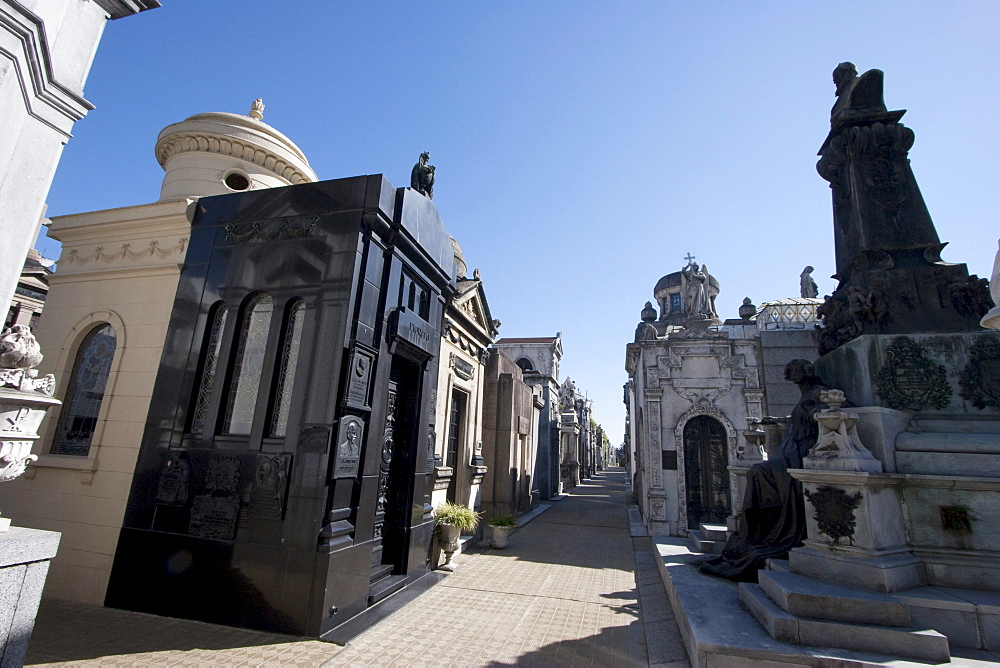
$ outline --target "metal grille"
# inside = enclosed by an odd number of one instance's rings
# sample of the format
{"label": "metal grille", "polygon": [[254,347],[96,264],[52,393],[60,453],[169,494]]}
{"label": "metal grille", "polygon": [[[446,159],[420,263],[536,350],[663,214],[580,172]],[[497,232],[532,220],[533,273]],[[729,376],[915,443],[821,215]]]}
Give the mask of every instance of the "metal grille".
{"label": "metal grille", "polygon": [[116,335],[111,325],[105,324],[96,328],[85,337],[81,344],[73,367],[51,453],[63,455],[88,456],[116,346]]}
{"label": "metal grille", "polygon": [[270,433],[272,437],[285,437],[291,401],[292,392],[296,371],[303,325],[305,306],[304,302],[298,301],[291,306],[283,339],[282,356],[275,391]]}
{"label": "metal grille", "polygon": [[266,345],[272,310],[272,299],[266,295],[261,295],[250,305],[245,316],[229,393],[225,423],[225,433],[239,435],[249,435],[252,426],[266,349]]}
{"label": "metal grille", "polygon": [[225,304],[221,304],[216,307],[212,321],[209,335],[204,352],[204,363],[197,396],[196,404],[192,414],[191,428],[192,432],[200,433],[204,431],[205,423],[209,402],[213,388],[218,359],[221,347],[222,337],[228,313],[228,309]]}

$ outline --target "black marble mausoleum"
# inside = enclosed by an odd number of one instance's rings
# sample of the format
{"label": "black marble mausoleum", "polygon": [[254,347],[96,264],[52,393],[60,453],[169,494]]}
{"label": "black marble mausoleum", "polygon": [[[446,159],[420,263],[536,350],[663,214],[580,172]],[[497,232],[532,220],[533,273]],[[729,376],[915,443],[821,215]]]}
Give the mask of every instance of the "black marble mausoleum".
{"label": "black marble mausoleum", "polygon": [[318,637],[428,572],[433,527],[427,474],[433,467],[434,399],[444,298],[453,288],[453,247],[432,200],[408,188],[396,189],[380,174],[206,198],[199,201],[161,361],[106,600],[108,606]]}

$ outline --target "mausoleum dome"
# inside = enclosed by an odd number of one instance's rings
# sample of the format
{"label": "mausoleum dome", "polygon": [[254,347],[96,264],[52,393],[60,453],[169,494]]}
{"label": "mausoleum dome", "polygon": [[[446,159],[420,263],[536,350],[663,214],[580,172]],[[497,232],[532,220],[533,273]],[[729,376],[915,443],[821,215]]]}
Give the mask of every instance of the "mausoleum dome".
{"label": "mausoleum dome", "polygon": [[461,246],[454,237],[451,237],[454,253],[454,261],[456,274],[456,278],[460,279],[466,277],[467,273],[467,266]]}
{"label": "mausoleum dome", "polygon": [[213,195],[317,181],[317,177],[301,150],[287,137],[262,121],[264,104],[256,99],[248,116],[222,112],[201,113],[166,127],[159,134],[155,148],[156,159],[166,172],[161,189],[160,201],[180,199],[185,197]]}
{"label": "mausoleum dome", "polygon": [[[670,324],[681,325],[687,316],[687,297],[684,293],[683,287],[684,283],[683,271],[676,271],[661,277],[654,287],[654,296],[660,311],[658,320],[666,321]],[[708,273],[705,288],[706,298],[713,303],[720,290],[719,281],[713,276]]]}

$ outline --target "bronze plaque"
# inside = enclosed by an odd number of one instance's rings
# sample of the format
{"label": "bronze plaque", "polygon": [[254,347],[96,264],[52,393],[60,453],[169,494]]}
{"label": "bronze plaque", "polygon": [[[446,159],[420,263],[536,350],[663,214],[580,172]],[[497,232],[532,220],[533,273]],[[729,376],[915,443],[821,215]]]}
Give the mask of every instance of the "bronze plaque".
{"label": "bronze plaque", "polygon": [[248,513],[251,517],[263,519],[282,519],[288,484],[288,475],[290,456],[283,454],[278,455],[258,454],[256,459],[255,472]]}
{"label": "bronze plaque", "polygon": [[370,410],[369,397],[370,382],[375,359],[375,352],[359,344],[353,344],[349,359],[349,368],[347,374],[347,385],[345,395],[344,404],[350,407],[363,410]]}
{"label": "bronze plaque", "polygon": [[346,415],[340,421],[337,433],[334,472],[334,478],[344,478],[355,477],[358,472],[361,448],[363,443],[364,429],[364,423],[358,416]]}

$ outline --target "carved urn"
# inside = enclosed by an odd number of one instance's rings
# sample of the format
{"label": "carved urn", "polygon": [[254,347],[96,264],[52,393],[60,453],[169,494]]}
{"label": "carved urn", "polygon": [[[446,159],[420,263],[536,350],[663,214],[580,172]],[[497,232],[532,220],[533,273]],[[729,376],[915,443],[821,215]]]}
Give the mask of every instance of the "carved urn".
{"label": "carved urn", "polygon": [[[0,482],[12,481],[23,473],[28,463],[37,460],[37,456],[31,453],[34,441],[38,439],[38,428],[48,409],[61,403],[52,397],[55,387],[54,377],[50,375],[39,378],[34,368],[42,359],[37,343],[26,326],[15,325],[0,334]],[[0,517],[0,532],[8,530],[11,519]]]}

